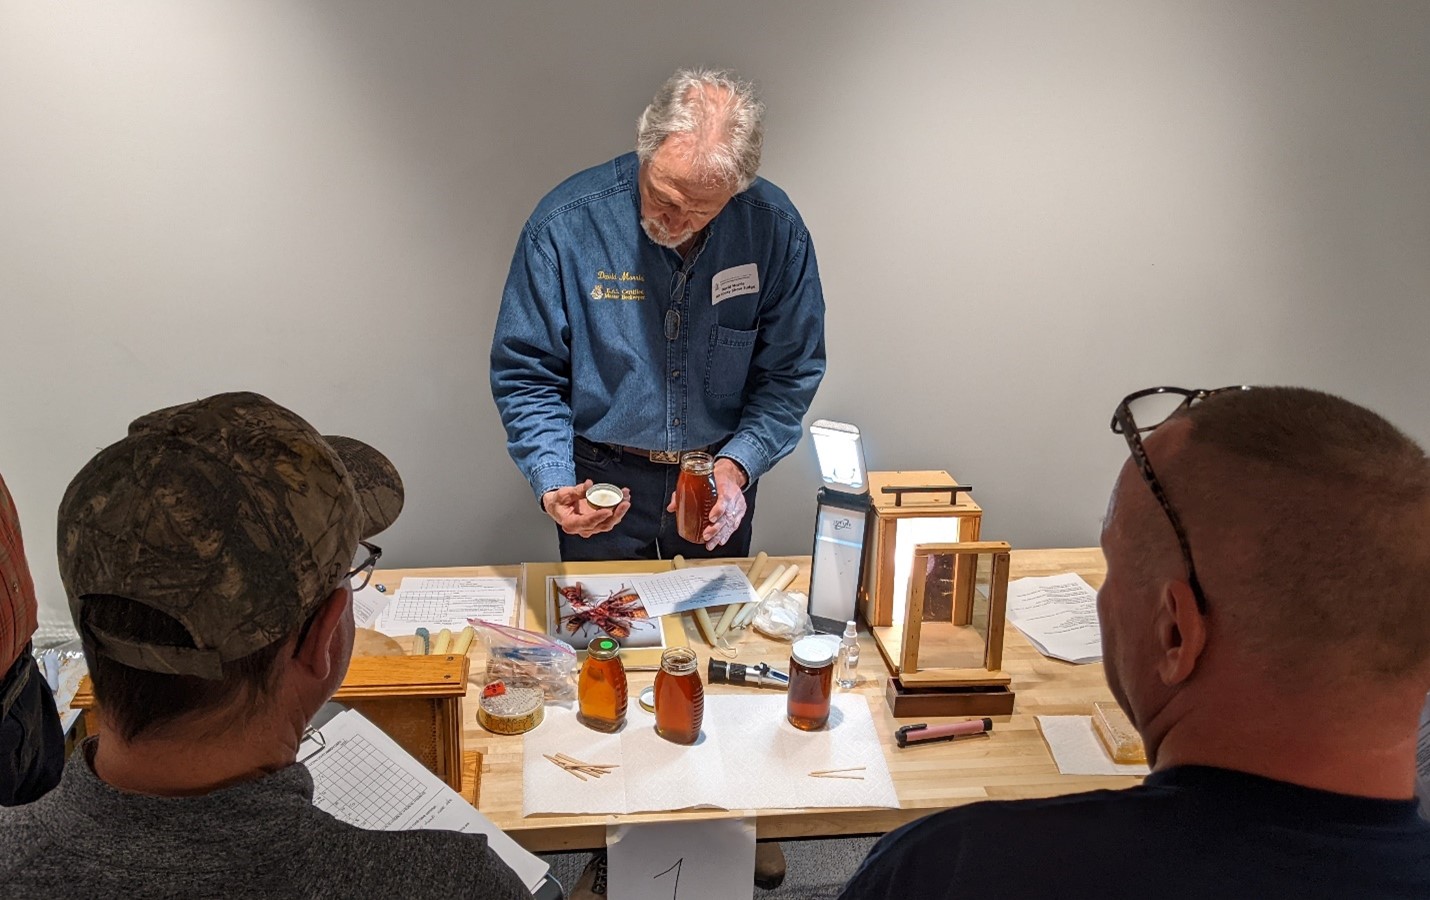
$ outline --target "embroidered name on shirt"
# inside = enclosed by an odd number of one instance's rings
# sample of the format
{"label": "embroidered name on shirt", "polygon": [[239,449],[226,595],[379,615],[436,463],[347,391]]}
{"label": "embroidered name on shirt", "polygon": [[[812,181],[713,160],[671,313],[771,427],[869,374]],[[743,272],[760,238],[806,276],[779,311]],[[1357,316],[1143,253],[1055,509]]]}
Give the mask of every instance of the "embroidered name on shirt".
{"label": "embroidered name on shirt", "polygon": [[[600,268],[596,274],[596,282],[589,295],[594,300],[642,301],[647,298],[643,287],[639,287],[632,283],[644,284],[645,275],[624,270],[618,274]],[[605,284],[612,281],[616,284]]]}
{"label": "embroidered name on shirt", "polygon": [[711,298],[712,305],[737,296],[759,292],[760,288],[757,264],[751,263],[725,269],[714,275],[712,279]]}

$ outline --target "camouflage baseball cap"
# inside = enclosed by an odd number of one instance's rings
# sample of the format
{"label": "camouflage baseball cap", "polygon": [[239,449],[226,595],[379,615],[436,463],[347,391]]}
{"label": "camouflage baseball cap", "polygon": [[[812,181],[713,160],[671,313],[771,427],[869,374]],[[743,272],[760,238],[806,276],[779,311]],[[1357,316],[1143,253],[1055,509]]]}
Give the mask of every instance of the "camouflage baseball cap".
{"label": "camouflage baseball cap", "polygon": [[[347,437],[323,437],[297,414],[256,393],[227,393],[150,413],[132,422],[126,438],[102,450],[77,474],[65,493],[58,514],[58,562],[74,620],[84,640],[95,652],[128,666],[154,672],[222,679],[222,663],[249,655],[291,634],[344,579],[362,540],[384,530],[398,517],[404,497],[401,479],[389,460],[367,444]],[[192,646],[178,647],[100,628],[86,621],[85,608],[115,595],[143,604],[174,618],[192,636]]]}

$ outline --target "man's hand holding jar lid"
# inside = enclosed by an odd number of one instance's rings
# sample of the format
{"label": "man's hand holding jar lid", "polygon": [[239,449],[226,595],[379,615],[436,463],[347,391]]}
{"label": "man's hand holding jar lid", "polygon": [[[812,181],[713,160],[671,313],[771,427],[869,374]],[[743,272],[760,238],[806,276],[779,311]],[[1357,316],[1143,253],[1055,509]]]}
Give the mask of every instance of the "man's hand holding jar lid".
{"label": "man's hand holding jar lid", "polygon": [[[610,531],[620,522],[631,507],[629,488],[620,488],[620,501],[614,505],[606,505],[616,490],[615,485],[594,485],[590,479],[580,484],[557,488],[546,492],[541,499],[541,506],[565,533],[585,537]],[[592,492],[592,499],[588,499],[588,491]]]}

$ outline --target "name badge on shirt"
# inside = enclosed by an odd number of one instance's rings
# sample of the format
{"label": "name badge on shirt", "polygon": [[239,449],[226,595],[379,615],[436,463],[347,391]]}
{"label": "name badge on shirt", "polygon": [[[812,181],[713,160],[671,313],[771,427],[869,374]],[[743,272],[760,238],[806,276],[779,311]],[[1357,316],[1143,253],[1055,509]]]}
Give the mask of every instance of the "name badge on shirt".
{"label": "name badge on shirt", "polygon": [[733,297],[760,292],[760,288],[757,264],[751,263],[725,269],[714,275],[712,281],[711,301],[713,305]]}

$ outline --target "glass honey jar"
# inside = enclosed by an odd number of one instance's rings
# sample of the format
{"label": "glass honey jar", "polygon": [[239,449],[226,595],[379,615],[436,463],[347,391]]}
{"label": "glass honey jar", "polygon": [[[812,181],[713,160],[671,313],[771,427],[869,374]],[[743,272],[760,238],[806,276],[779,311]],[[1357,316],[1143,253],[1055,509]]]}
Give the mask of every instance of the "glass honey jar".
{"label": "glass honey jar", "polygon": [[662,653],[661,667],[655,678],[654,691],[656,730],[663,738],[678,744],[694,744],[699,739],[704,712],[704,692],[698,669],[698,661],[695,652],[688,648],[671,648]]}
{"label": "glass honey jar", "polygon": [[704,543],[702,535],[710,523],[710,514],[718,498],[718,492],[713,473],[713,459],[711,455],[702,451],[693,451],[681,455],[681,468],[676,487],[676,502],[677,532],[681,538],[692,543]]}
{"label": "glass honey jar", "polygon": [[628,688],[625,670],[619,655],[621,646],[612,638],[603,636],[591,639],[578,681],[578,720],[587,727],[606,733],[618,731],[625,723],[628,698]]}
{"label": "glass honey jar", "polygon": [[799,639],[792,646],[787,699],[787,716],[791,725],[802,730],[813,731],[824,727],[830,715],[835,647],[827,636],[813,635]]}

